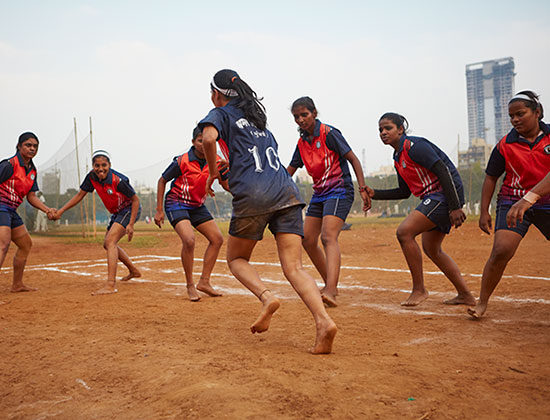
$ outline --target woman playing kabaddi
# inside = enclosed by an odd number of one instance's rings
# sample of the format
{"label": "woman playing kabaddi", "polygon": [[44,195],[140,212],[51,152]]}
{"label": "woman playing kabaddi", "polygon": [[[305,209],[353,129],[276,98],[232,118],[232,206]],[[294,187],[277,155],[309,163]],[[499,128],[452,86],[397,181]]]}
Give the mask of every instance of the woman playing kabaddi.
{"label": "woman playing kabaddi", "polygon": [[216,140],[229,162],[229,186],[233,199],[233,214],[230,224],[227,251],[227,261],[232,274],[261,301],[263,306],[260,315],[250,328],[253,333],[261,333],[268,330],[272,315],[280,307],[280,301],[264,284],[255,268],[249,262],[256,243],[261,239],[267,225],[275,237],[283,273],[313,315],[316,327],[316,340],[310,351],[314,354],[330,353],[337,328],[327,313],[319,291],[313,279],[303,270],[301,260],[301,242],[303,235],[302,210],[304,204],[292,179],[281,163],[278,156],[278,146],[272,134],[266,127],[267,120],[263,106],[250,86],[233,70],[221,70],[215,74],[211,82],[211,99],[215,107],[199,124],[202,129],[204,149],[210,173],[206,189],[212,194],[211,185],[219,176],[216,160]]}
{"label": "woman playing kabaddi", "polygon": [[[549,241],[550,239],[550,195],[545,187],[550,169],[550,126],[543,122],[543,108],[536,94],[531,91],[521,91],[509,101],[508,110],[513,129],[499,141],[493,150],[487,166],[485,179],[482,187],[481,208],[479,228],[490,235],[492,224],[489,207],[497,182],[501,175],[505,174],[503,182],[498,195],[493,248],[484,268],[482,276],[480,296],[476,307],[467,311],[475,319],[481,318],[486,311],[489,299],[501,279],[507,264],[513,256],[521,241],[531,225],[535,225]],[[511,216],[507,222],[507,212]]]}
{"label": "woman playing kabaddi", "polygon": [[[313,195],[307,210],[304,225],[304,235],[303,246],[325,283],[322,293],[323,300],[329,307],[335,307],[341,260],[340,248],[338,242],[338,237],[353,203],[354,189],[348,164],[350,162],[356,175],[363,204],[363,211],[370,209],[370,199],[365,189],[364,175],[360,162],[338,129],[322,123],[317,118],[317,110],[312,99],[308,97],[301,97],[292,104],[291,111],[299,127],[300,137],[292,159],[287,169],[291,177],[299,167],[305,166],[309,174],[313,179]],[[320,235],[324,253],[318,243]]]}
{"label": "woman playing kabaddi", "polygon": [[13,241],[17,248],[13,260],[13,278],[11,292],[19,292],[34,291],[38,289],[27,286],[23,283],[23,273],[32,244],[31,238],[22,220],[16,211],[25,197],[32,206],[52,216],[56,209],[50,209],[35,195],[38,190],[37,179],[37,172],[32,159],[36,156],[39,144],[37,136],[29,131],[20,135],[16,148],[16,155],[0,162],[0,266],[1,268],[9,249],[10,243]]}
{"label": "woman playing kabaddi", "polygon": [[379,131],[382,142],[394,149],[394,163],[398,176],[399,187],[391,190],[373,190],[367,187],[370,196],[375,200],[404,199],[413,194],[423,200],[416,209],[408,215],[398,228],[396,234],[412,276],[413,287],[410,296],[400,304],[406,306],[415,306],[427,299],[428,293],[424,283],[421,251],[415,239],[417,235],[422,235],[422,247],[425,253],[441,270],[457,290],[457,296],[443,302],[452,305],[462,304],[474,305],[475,301],[453,259],[442,250],[441,245],[452,226],[460,227],[466,218],[462,209],[464,198],[462,182],[457,170],[446,154],[425,138],[407,135],[408,121],[401,115],[394,113],[386,113],[379,119]]}
{"label": "woman playing kabaddi", "polygon": [[108,211],[112,214],[104,240],[103,246],[107,253],[108,274],[106,284],[92,294],[97,295],[116,293],[116,281],[117,261],[119,260],[129,269],[129,273],[121,281],[127,281],[133,278],[142,276],[140,272],[123,249],[118,246],[118,242],[127,234],[130,242],[134,233],[134,224],[139,218],[141,209],[139,199],[126,176],[112,169],[109,153],[103,150],[96,150],[92,156],[92,163],[93,169],[87,175],[80,187],[80,191],[55,213],[55,219],[59,219],[65,211],[77,205],[87,194],[95,189]]}
{"label": "woman playing kabaddi", "polygon": [[[196,127],[193,131],[192,146],[188,152],[176,157],[158,180],[157,191],[157,207],[154,221],[160,229],[164,221],[165,213],[182,242],[181,258],[186,280],[188,297],[192,301],[200,301],[198,290],[212,297],[221,296],[210,284],[210,277],[223,242],[223,236],[208,209],[204,204],[206,197],[206,184],[209,173],[203,150],[202,134],[200,128]],[[193,227],[209,241],[203,259],[203,269],[196,288],[193,281],[193,270],[195,239]],[[167,182],[173,180],[165,200],[164,196]],[[226,176],[222,176],[221,185],[228,190]],[[218,164],[222,163],[221,158],[217,159]]]}

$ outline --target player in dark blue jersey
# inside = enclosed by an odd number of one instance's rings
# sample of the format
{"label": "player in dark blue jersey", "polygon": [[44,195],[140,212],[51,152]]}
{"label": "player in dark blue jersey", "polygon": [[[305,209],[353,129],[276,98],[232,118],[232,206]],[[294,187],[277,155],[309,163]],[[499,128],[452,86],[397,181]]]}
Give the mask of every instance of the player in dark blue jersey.
{"label": "player in dark blue jersey", "polygon": [[301,239],[303,235],[302,209],[304,204],[297,188],[278,157],[278,146],[272,134],[266,127],[267,121],[263,106],[252,89],[232,70],[221,70],[215,74],[211,83],[211,98],[215,108],[198,124],[202,129],[204,149],[210,173],[206,189],[212,195],[211,185],[219,176],[216,160],[216,140],[229,163],[229,187],[233,197],[233,214],[230,224],[227,254],[228,267],[239,281],[261,300],[263,306],[261,314],[251,327],[252,333],[267,331],[272,315],[280,307],[280,302],[271,291],[267,289],[249,260],[257,241],[261,240],[267,225],[276,238],[280,262],[285,276],[302,299],[314,317],[316,326],[316,341],[310,351],[314,354],[330,353],[337,328],[327,313],[315,282],[302,268],[301,257]]}
{"label": "player in dark blue jersey", "polygon": [[13,260],[13,279],[11,292],[19,292],[34,291],[38,289],[27,286],[23,283],[23,274],[27,258],[32,245],[32,240],[22,220],[16,212],[17,208],[26,196],[29,203],[38,209],[46,213],[51,217],[56,210],[46,206],[35,194],[38,190],[36,169],[32,160],[37,154],[39,142],[37,136],[29,131],[20,135],[16,148],[16,155],[0,162],[0,266],[1,268],[9,249],[11,241],[18,247]]}
{"label": "player in dark blue jersey", "polygon": [[424,284],[421,251],[415,239],[417,235],[422,235],[422,247],[425,253],[441,270],[457,290],[458,296],[443,302],[452,305],[462,304],[474,305],[475,301],[464,280],[456,263],[441,248],[442,243],[452,226],[460,227],[466,218],[462,209],[464,198],[462,182],[457,170],[445,153],[427,139],[407,135],[408,123],[404,117],[395,113],[386,113],[379,119],[379,131],[382,142],[394,148],[394,165],[398,174],[399,188],[388,190],[373,190],[367,187],[370,196],[375,200],[402,199],[408,198],[411,194],[421,198],[422,202],[398,227],[396,234],[410,270],[414,287],[409,297],[400,304],[406,306],[416,306],[428,298],[428,292]]}

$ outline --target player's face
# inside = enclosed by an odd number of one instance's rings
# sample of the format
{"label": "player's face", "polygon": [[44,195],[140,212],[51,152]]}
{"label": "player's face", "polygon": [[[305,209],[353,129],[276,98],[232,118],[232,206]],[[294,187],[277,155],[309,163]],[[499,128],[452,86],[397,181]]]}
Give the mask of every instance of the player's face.
{"label": "player's face", "polygon": [[36,155],[38,148],[38,142],[35,138],[31,138],[18,145],[18,150],[24,160],[28,160],[32,159]]}
{"label": "player's face", "polygon": [[192,141],[194,148],[195,146],[195,153],[199,158],[203,159],[204,157],[204,152],[202,134],[200,134]]}
{"label": "player's face", "polygon": [[300,128],[305,131],[309,134],[312,135],[314,131],[316,122],[317,112],[314,110],[313,112],[304,106],[298,106],[294,108],[293,107],[292,111],[295,121]]}
{"label": "player's face", "polygon": [[111,166],[109,161],[106,157],[100,156],[98,156],[94,158],[93,163],[93,170],[97,177],[101,180],[105,180],[108,174],[109,170]]}
{"label": "player's face", "polygon": [[392,147],[397,148],[400,139],[403,133],[403,128],[398,128],[396,124],[390,120],[385,118],[379,121],[379,134],[381,139],[383,143],[387,145],[391,145]]}
{"label": "player's face", "polygon": [[523,100],[512,101],[508,108],[511,124],[517,130],[520,135],[525,136],[532,134],[533,132],[538,133],[539,129],[539,120],[540,112],[537,108],[536,112],[526,106]]}

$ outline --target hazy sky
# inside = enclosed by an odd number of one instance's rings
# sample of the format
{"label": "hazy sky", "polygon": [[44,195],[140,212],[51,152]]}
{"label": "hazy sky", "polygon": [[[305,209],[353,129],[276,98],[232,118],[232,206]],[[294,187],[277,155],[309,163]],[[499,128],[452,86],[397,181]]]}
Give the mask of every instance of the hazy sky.
{"label": "hazy sky", "polygon": [[550,113],[550,23],[550,1],[389,1],[303,1],[299,2],[223,1],[18,1],[0,0],[0,158],[11,156],[20,132],[35,131],[41,142],[37,163],[47,161],[67,137],[77,117],[80,139],[88,132],[88,116],[93,117],[95,146],[110,150],[114,167],[122,172],[144,167],[188,149],[193,126],[212,108],[208,86],[213,74],[221,68],[234,68],[265,101],[269,126],[278,141],[282,163],[288,164],[298,138],[290,107],[294,99],[309,94],[317,104],[321,120],[340,129],[360,159],[365,148],[367,172],[391,163],[392,148],[382,145],[377,134],[377,120],[382,113],[393,110],[408,117],[413,134],[424,136],[439,145],[456,162],[457,134],[464,150],[468,140],[465,77],[465,64],[509,56],[515,57],[516,70],[515,90],[534,89]]}

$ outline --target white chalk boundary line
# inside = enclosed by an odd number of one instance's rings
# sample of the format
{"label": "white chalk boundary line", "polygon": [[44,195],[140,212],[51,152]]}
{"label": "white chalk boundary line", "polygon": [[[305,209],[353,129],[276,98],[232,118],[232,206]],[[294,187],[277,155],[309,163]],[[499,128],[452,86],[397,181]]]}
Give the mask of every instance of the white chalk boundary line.
{"label": "white chalk boundary line", "polygon": [[[26,267],[26,271],[46,271],[90,277],[98,276],[85,271],[76,271],[75,269],[102,267],[106,267],[106,259],[97,259],[95,260],[81,260],[42,264],[30,265]],[[372,286],[367,286],[352,284],[346,284],[341,281],[339,287],[345,290],[354,290],[399,293],[409,294],[411,290]],[[545,299],[519,298],[514,298],[507,296],[495,296],[491,299],[508,303],[525,304],[535,303],[544,304],[550,304],[550,300]],[[168,261],[179,261],[180,257],[165,256],[157,255],[143,255],[131,257],[137,263],[142,263]],[[409,270],[377,267],[345,266],[341,266],[342,269],[356,270],[366,270],[388,272],[409,273]],[[167,282],[160,280],[149,280],[142,278],[130,280],[133,282],[151,282],[162,283],[170,286],[179,287],[186,284],[177,282]],[[504,278],[518,278],[536,280],[550,281],[550,278],[545,277],[521,275],[505,275]],[[280,263],[260,262],[250,262],[254,265],[280,267]],[[288,282],[264,278],[261,279],[266,282],[281,285],[288,285]],[[430,291],[431,295],[446,297],[452,295],[452,293]],[[241,294],[241,289],[230,288],[226,288],[225,292],[233,294]],[[212,276],[234,278],[229,274],[212,273]],[[180,273],[181,271],[162,269],[161,272],[166,273]],[[429,271],[425,274],[438,275],[443,275],[443,272]],[[475,277],[481,277],[481,274],[463,274],[463,275]],[[8,266],[2,269],[2,271],[12,270]],[[225,264],[225,260],[218,259],[217,262]],[[194,258],[195,261],[201,262],[203,258]],[[69,269],[59,268],[62,266],[70,266]],[[311,265],[303,266],[309,268],[315,268]],[[199,276],[200,273],[193,273]]]}

